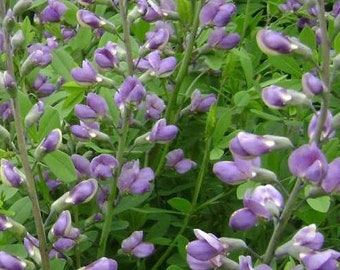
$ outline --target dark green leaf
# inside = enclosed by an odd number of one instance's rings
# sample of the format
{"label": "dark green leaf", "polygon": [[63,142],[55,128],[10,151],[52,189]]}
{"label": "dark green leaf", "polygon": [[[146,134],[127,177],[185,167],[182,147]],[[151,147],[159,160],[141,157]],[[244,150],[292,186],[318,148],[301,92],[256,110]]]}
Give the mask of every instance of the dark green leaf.
{"label": "dark green leaf", "polygon": [[182,213],[189,213],[191,209],[191,203],[187,200],[183,198],[176,197],[167,201],[170,206],[175,209],[181,212]]}

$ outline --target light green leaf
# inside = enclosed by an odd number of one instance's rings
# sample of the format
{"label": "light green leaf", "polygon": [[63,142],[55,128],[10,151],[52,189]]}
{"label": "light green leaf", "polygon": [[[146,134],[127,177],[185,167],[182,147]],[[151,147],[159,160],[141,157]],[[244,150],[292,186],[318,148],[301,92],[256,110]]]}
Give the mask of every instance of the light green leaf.
{"label": "light green leaf", "polygon": [[114,213],[115,215],[119,213],[123,212],[139,205],[143,203],[151,194],[150,192],[149,192],[142,195],[127,195],[122,198],[117,206],[114,210]]}
{"label": "light green leaf", "polygon": [[311,198],[307,199],[307,202],[311,208],[319,212],[325,213],[329,210],[330,204],[330,197],[328,196],[324,196],[316,198]]}
{"label": "light green leaf", "polygon": [[68,81],[72,81],[73,79],[71,75],[71,70],[77,66],[73,59],[64,49],[60,48],[60,49],[53,50],[51,51],[52,57],[52,62],[51,64],[53,68],[57,73],[59,75],[66,79]]}
{"label": "light green leaf", "polygon": [[255,115],[263,119],[271,121],[282,121],[282,118],[275,115],[266,113],[258,110],[252,109],[250,109],[250,112]]}
{"label": "light green leaf", "polygon": [[36,142],[39,142],[53,130],[53,129],[60,128],[61,124],[61,121],[57,110],[50,106],[45,106],[45,111],[43,115],[40,120],[39,127],[37,134],[35,134],[35,138]]}
{"label": "light green leaf", "polygon": [[193,8],[191,2],[192,1],[186,0],[178,0],[176,1],[177,5],[177,9],[180,17],[184,22],[189,23],[192,21],[193,13]]}
{"label": "light green leaf", "polygon": [[222,149],[218,148],[214,147],[216,148],[213,148],[210,152],[210,160],[217,160],[221,158],[223,156],[224,152]]}
{"label": "light green leaf", "polygon": [[18,222],[22,224],[24,224],[27,219],[31,217],[32,217],[32,205],[31,201],[28,196],[26,197],[24,197],[18,200],[11,206],[9,210],[14,212],[15,213],[13,219]]}
{"label": "light green leaf", "polygon": [[239,57],[239,60],[241,64],[242,68],[244,72],[245,78],[247,83],[247,87],[248,89],[252,87],[253,81],[254,72],[253,65],[252,61],[247,51],[242,48],[239,49],[241,50],[231,50],[231,52],[232,52]]}
{"label": "light green leaf", "polygon": [[46,155],[43,160],[44,162],[47,166],[57,178],[63,182],[67,183],[71,183],[77,179],[75,168],[71,159],[67,154],[61,151],[57,150],[53,152]]}
{"label": "light green leaf", "polygon": [[293,75],[297,77],[301,77],[302,73],[302,71],[299,65],[293,57],[284,55],[280,55],[279,57],[275,56],[268,56],[269,62],[275,67],[289,74]]}

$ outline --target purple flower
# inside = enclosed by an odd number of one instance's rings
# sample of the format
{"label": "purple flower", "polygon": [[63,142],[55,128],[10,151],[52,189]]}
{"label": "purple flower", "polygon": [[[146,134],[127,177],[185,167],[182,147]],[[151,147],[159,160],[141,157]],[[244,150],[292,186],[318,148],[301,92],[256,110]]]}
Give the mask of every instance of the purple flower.
{"label": "purple flower", "polygon": [[200,22],[202,26],[210,25],[220,27],[226,26],[230,21],[232,16],[235,12],[236,10],[236,6],[232,3],[226,3],[225,0],[209,0],[208,3],[203,6],[200,12]]}
{"label": "purple flower", "polygon": [[245,256],[241,255],[239,258],[239,270],[272,270],[272,268],[265,264],[261,264],[255,267],[253,267],[252,258],[249,256]]}
{"label": "purple flower", "polygon": [[146,113],[145,117],[148,119],[156,119],[156,120],[160,118],[162,113],[165,109],[166,107],[164,101],[155,94],[153,93],[146,95],[145,103],[146,109]]}
{"label": "purple flower", "polygon": [[313,250],[318,250],[322,247],[324,240],[324,239],[323,235],[319,232],[318,232],[315,224],[310,224],[312,225],[306,226],[304,227],[297,232],[294,236],[292,240],[293,240],[293,245],[297,246],[302,246],[307,247]]}
{"label": "purple flower", "polygon": [[118,45],[110,41],[105,45],[107,46],[100,48],[96,49],[95,53],[94,54],[94,59],[98,66],[103,69],[108,69],[108,70],[116,68],[119,66],[118,51]]}
{"label": "purple flower", "polygon": [[0,251],[0,267],[1,269],[20,270],[24,270],[26,267],[26,263],[19,258],[15,256],[9,254],[3,251]]}
{"label": "purple flower", "polygon": [[79,24],[86,27],[90,27],[95,29],[99,28],[105,24],[99,17],[90,11],[83,9],[81,9],[77,11],[77,19]]}
{"label": "purple flower", "polygon": [[260,136],[245,132],[242,131],[237,134],[237,136],[230,141],[229,146],[230,149],[233,154],[239,156],[240,158],[247,159],[256,157],[269,152],[276,149],[286,148],[291,146],[291,143],[288,138],[284,137],[266,135]]}
{"label": "purple flower", "polygon": [[3,72],[0,72],[0,89],[3,89],[7,91],[12,91],[10,90],[16,89],[16,83],[14,79],[10,73],[7,70]]}
{"label": "purple flower", "polygon": [[48,47],[47,46],[45,47],[49,50],[43,49],[37,49],[32,51],[22,65],[21,68],[21,73],[22,75],[26,75],[30,73],[36,66],[45,67],[48,65],[52,62],[52,56],[51,54]]}
{"label": "purple flower", "polygon": [[212,48],[215,48],[223,50],[228,50],[233,48],[239,44],[240,40],[240,35],[236,33],[227,34],[224,29],[225,28],[218,28],[211,32],[211,33],[208,40],[208,46]]}
{"label": "purple flower", "polygon": [[155,50],[146,56],[146,58],[139,61],[137,67],[144,70],[149,70],[151,75],[163,78],[168,76],[172,73],[173,73],[176,67],[177,61],[175,57],[169,57],[162,59],[161,58],[161,53],[159,50]]}
{"label": "purple flower", "polygon": [[311,252],[304,254],[300,255],[302,263],[303,263],[308,270],[321,270],[325,269],[330,270],[337,270],[338,268],[338,263],[337,261],[340,256],[340,253],[334,250],[330,249],[328,250],[317,252]]}
{"label": "purple flower", "polygon": [[267,106],[273,109],[279,109],[284,107],[288,105],[300,105],[304,104],[309,105],[311,104],[310,100],[307,98],[305,94],[292,90],[286,89],[276,85],[272,85],[262,89],[262,99]]}
{"label": "purple flower", "polygon": [[86,102],[89,107],[96,112],[97,116],[100,118],[101,118],[107,115],[108,110],[108,106],[106,100],[101,96],[94,93],[89,93],[87,96]]}
{"label": "purple flower", "polygon": [[1,29],[0,31],[0,55],[5,52],[5,40],[4,33]]}
{"label": "purple flower", "polygon": [[98,184],[96,180],[94,178],[90,178],[79,183],[70,190],[66,199],[65,198],[65,203],[69,204],[76,205],[88,202],[89,201],[93,198],[96,193],[98,188]]}
{"label": "purple flower", "polygon": [[334,2],[332,9],[334,18],[338,16],[340,13],[340,1],[335,1],[337,2]]}
{"label": "purple flower", "polygon": [[61,1],[57,0],[49,0],[48,2],[48,6],[42,11],[41,16],[42,20],[44,23],[49,22],[59,22],[61,18],[67,10],[67,8]]}
{"label": "purple flower", "polygon": [[6,101],[0,104],[0,115],[2,119],[2,120],[6,121],[7,120],[11,120],[13,117],[11,103],[10,101]]}
{"label": "purple flower", "polygon": [[[327,113],[326,120],[325,120],[321,135],[321,139],[323,140],[325,139],[329,139],[335,136],[335,132],[332,126],[333,117],[330,111],[328,109]],[[320,112],[317,112],[317,114],[314,114],[309,124],[308,129],[308,135],[311,140],[314,136],[317,126],[319,119]]]}
{"label": "purple flower", "polygon": [[282,4],[279,5],[280,10],[283,11],[292,11],[294,12],[298,10],[302,7],[302,3],[301,3],[297,0],[287,0],[286,3]]}
{"label": "purple flower", "polygon": [[293,151],[290,156],[288,160],[289,169],[292,174],[298,177],[303,178],[309,181],[314,185],[318,185],[322,180],[326,176],[328,168],[328,164],[326,158],[322,152],[315,143],[310,144],[306,144]]}
{"label": "purple flower", "polygon": [[29,256],[35,260],[37,264],[40,264],[41,262],[41,256],[39,248],[39,243],[38,239],[37,239],[30,234],[26,232],[26,236],[24,238],[24,245],[25,249]]}
{"label": "purple flower", "polygon": [[117,160],[113,156],[106,154],[100,154],[100,155],[92,159],[91,163],[90,164],[91,173],[93,177],[103,179],[107,179],[112,177],[114,173],[116,168],[118,168],[119,165]]}
{"label": "purple flower", "polygon": [[121,247],[122,247],[123,252],[132,254],[133,255],[139,258],[144,258],[150,256],[154,251],[154,245],[151,243],[143,242],[143,231],[134,231],[129,237],[122,241]]}
{"label": "purple flower", "polygon": [[159,20],[162,16],[163,15],[161,10],[158,4],[152,0],[137,0],[137,5],[138,11],[142,16],[142,18],[146,21],[150,22]]}
{"label": "purple flower", "polygon": [[96,83],[101,79],[97,76],[97,72],[95,70],[93,66],[88,60],[84,60],[81,68],[73,68],[71,71],[71,75],[74,80],[80,84],[85,85],[91,85]]}
{"label": "purple flower", "polygon": [[166,157],[167,161],[166,166],[171,167],[173,167],[178,173],[183,174],[196,167],[196,163],[189,159],[185,158],[184,159],[184,154],[182,149],[175,149],[167,154]]}
{"label": "purple flower", "polygon": [[178,132],[178,128],[176,126],[172,125],[168,125],[166,124],[166,120],[167,119],[163,118],[156,122],[147,138],[148,141],[153,142],[164,143],[168,142],[172,140],[176,137]]}
{"label": "purple flower", "polygon": [[72,125],[70,128],[72,135],[81,141],[86,141],[93,138],[98,139],[106,139],[105,134],[99,131],[100,127],[98,122],[86,122],[80,121],[80,125]]}
{"label": "purple flower", "polygon": [[97,120],[97,115],[95,111],[90,107],[86,105],[80,104],[76,104],[75,108],[74,109],[76,116],[81,120],[85,122],[92,122]]}
{"label": "purple flower", "polygon": [[155,28],[148,32],[147,31],[146,38],[146,42],[144,46],[146,48],[150,50],[161,49],[165,47],[171,35],[173,35],[174,31],[172,25],[162,22],[156,22],[155,24]]}
{"label": "purple flower", "polygon": [[69,27],[63,26],[61,26],[61,32],[63,39],[64,42],[66,42],[76,35],[76,33],[75,29]]}
{"label": "purple flower", "polygon": [[55,242],[53,243],[53,247],[55,250],[62,251],[66,251],[71,249],[75,246],[76,242],[72,239],[66,238],[60,238]]}
{"label": "purple flower", "polygon": [[234,161],[221,161],[214,164],[213,170],[214,174],[221,180],[226,183],[232,185],[236,185],[244,182],[256,176],[256,172],[251,168],[254,164],[254,160],[245,160],[238,158],[233,162]]}
{"label": "purple flower", "polygon": [[75,167],[77,173],[77,177],[80,179],[86,177],[90,177],[91,175],[90,164],[89,160],[82,156],[77,154],[73,154],[71,157],[71,159]]}
{"label": "purple flower", "polygon": [[45,137],[36,149],[34,154],[37,159],[43,158],[41,157],[46,154],[54,151],[58,149],[60,146],[62,142],[62,134],[60,129],[54,129]]}
{"label": "purple flower", "polygon": [[[221,255],[225,252],[226,248],[220,240],[214,235],[210,233],[206,233],[199,229],[194,229],[194,233],[198,240],[193,241],[188,243],[186,247],[187,253],[187,261],[189,265],[190,265],[192,269],[211,269],[207,266],[212,265],[212,267],[220,267],[222,264],[221,259]],[[198,260],[202,263],[203,268],[192,268],[200,264],[199,263]]]}
{"label": "purple flower", "polygon": [[263,29],[258,32],[256,37],[257,41],[257,43],[262,52],[263,52],[269,55],[274,55],[289,54],[294,48],[291,43],[289,39],[284,35],[282,33],[267,29]]}
{"label": "purple flower", "polygon": [[210,94],[204,97],[202,97],[200,90],[197,89],[192,93],[191,98],[190,109],[191,111],[202,112],[208,112],[212,104],[216,103],[217,99],[215,94]]}
{"label": "purple flower", "polygon": [[13,223],[10,221],[8,217],[2,214],[0,214],[0,231],[6,231],[6,230],[11,228],[13,227]]}
{"label": "purple flower", "polygon": [[229,222],[229,226],[234,229],[238,230],[243,231],[247,230],[257,225],[258,221],[259,221],[257,215],[252,212],[249,208],[243,208],[234,212],[230,217]]}
{"label": "purple flower", "polygon": [[122,167],[121,171],[121,175],[119,176],[117,184],[120,191],[122,193],[126,192],[134,194],[144,194],[150,190],[150,183],[155,177],[154,173],[151,168],[147,167],[142,169],[140,169],[139,160],[134,161],[126,162]]}
{"label": "purple flower", "polygon": [[340,158],[335,158],[328,166],[328,168],[326,176],[322,181],[321,185],[324,191],[328,193],[331,192],[339,192],[340,190],[340,176],[339,178],[340,172]]}
{"label": "purple flower", "polygon": [[34,84],[33,82],[32,88],[39,94],[44,95],[42,96],[47,96],[53,93],[56,89],[56,87],[52,84],[47,82],[48,78],[48,77],[44,75],[39,73],[35,79]]}
{"label": "purple flower", "polygon": [[30,111],[28,113],[25,118],[25,124],[26,128],[28,128],[37,123],[43,114],[45,110],[43,101],[39,100],[36,104],[34,104]]}
{"label": "purple flower", "polygon": [[1,173],[0,171],[1,178],[3,183],[9,186],[15,187],[17,188],[21,186],[21,184],[25,182],[27,180],[26,179],[25,175],[18,170],[12,163],[5,159],[1,159],[1,169],[0,167]]}
{"label": "purple flower", "polygon": [[66,256],[60,252],[52,248],[49,253],[49,257],[51,260],[57,258],[62,259],[66,259]]}
{"label": "purple flower", "polygon": [[312,27],[316,25],[317,24],[317,20],[308,18],[306,17],[300,17],[297,21],[297,27],[299,28]]}
{"label": "purple flower", "polygon": [[315,95],[321,95],[325,90],[325,86],[322,80],[321,80],[313,74],[310,72],[306,73],[302,76],[302,87],[304,92],[308,97],[312,97]]}
{"label": "purple flower", "polygon": [[52,227],[51,226],[50,234],[56,237],[65,237],[69,235],[71,231],[72,227],[72,223],[70,211],[66,210],[61,213],[56,221]]}
{"label": "purple flower", "polygon": [[124,81],[118,90],[115,94],[114,99],[115,103],[119,109],[123,110],[126,106],[131,105],[135,105],[133,106],[139,105],[145,96],[146,95],[146,91],[144,87],[139,79],[135,77],[129,76]]}
{"label": "purple flower", "polygon": [[116,261],[115,260],[104,257],[101,258],[88,265],[84,267],[81,268],[84,270],[116,270],[118,269],[118,265]]}

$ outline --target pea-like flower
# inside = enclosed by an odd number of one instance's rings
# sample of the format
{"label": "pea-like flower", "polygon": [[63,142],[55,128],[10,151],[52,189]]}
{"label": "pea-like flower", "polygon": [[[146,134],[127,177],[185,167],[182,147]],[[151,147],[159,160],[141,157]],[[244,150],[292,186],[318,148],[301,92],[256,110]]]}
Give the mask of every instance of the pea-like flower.
{"label": "pea-like flower", "polygon": [[102,27],[105,23],[104,21],[92,12],[88,10],[84,9],[81,9],[77,11],[77,19],[79,24],[86,27],[90,27],[96,29]]}
{"label": "pea-like flower", "polygon": [[44,75],[39,73],[35,79],[32,86],[33,90],[40,95],[45,96],[47,96],[53,93],[56,89],[56,88],[53,84],[48,82],[48,77]]}
{"label": "pea-like flower", "polygon": [[312,97],[315,95],[321,95],[325,90],[325,85],[321,79],[320,79],[312,73],[310,72],[306,72],[308,73],[303,74],[302,79],[302,88],[304,92],[308,97]]}
{"label": "pea-like flower", "polygon": [[121,174],[118,179],[117,185],[121,193],[125,193],[126,192],[134,194],[144,194],[150,190],[150,183],[155,177],[154,173],[152,169],[148,167],[141,169],[140,168],[139,160],[135,160],[137,161],[132,161],[128,162],[123,165],[121,170]]}
{"label": "pea-like flower", "polygon": [[330,163],[329,163],[327,172],[326,176],[322,181],[321,186],[324,191],[328,193],[332,192],[336,192],[336,193],[340,192],[340,177],[339,179],[340,171],[340,158],[336,158]]}
{"label": "pea-like flower", "polygon": [[87,180],[84,180],[76,185],[69,191],[67,196],[65,200],[65,203],[69,204],[76,205],[88,202],[89,201],[93,198],[97,191],[98,187],[98,183],[95,179],[91,178]]}
{"label": "pea-like flower", "polygon": [[231,216],[229,222],[229,226],[234,229],[243,231],[251,228],[258,224],[260,218],[267,220],[270,220],[274,217],[278,217],[280,212],[284,205],[283,198],[280,192],[271,185],[265,185],[256,187],[252,194],[250,190],[248,190],[245,192],[243,203],[245,207],[234,212]]}
{"label": "pea-like flower", "polygon": [[10,73],[7,70],[3,72],[0,72],[0,89],[3,89],[7,91],[11,91],[11,90],[16,88],[16,83],[14,79]]}
{"label": "pea-like flower", "polygon": [[147,135],[147,140],[151,142],[165,143],[170,141],[174,139],[177,135],[178,131],[177,127],[173,125],[167,125],[166,123],[166,119],[162,118],[156,122],[148,136]]}
{"label": "pea-like flower", "polygon": [[223,50],[229,50],[235,47],[239,44],[240,40],[240,35],[236,33],[232,33],[228,34],[226,33],[224,28],[218,28],[211,32],[211,33],[208,39],[208,45],[209,47]]}
{"label": "pea-like flower", "polygon": [[118,162],[115,157],[112,156],[107,154],[100,154],[100,155],[92,159],[91,163],[90,164],[91,173],[93,177],[103,179],[107,179],[112,177],[114,173],[116,168],[119,166]]}
{"label": "pea-like flower", "polygon": [[301,3],[297,0],[287,0],[284,4],[280,4],[279,7],[279,8],[281,11],[292,12],[290,11],[294,12],[298,10],[302,7],[302,3]]}
{"label": "pea-like flower", "polygon": [[236,6],[232,3],[226,3],[225,0],[210,0],[201,9],[199,17],[200,17],[200,22],[202,26],[210,25],[220,27],[226,26],[230,21],[232,16],[235,12],[236,10]]}
{"label": "pea-like flower", "polygon": [[103,257],[99,259],[86,266],[79,268],[78,270],[116,270],[118,269],[118,265],[116,261],[115,260],[104,257]]}
{"label": "pea-like flower", "polygon": [[100,81],[100,79],[97,75],[97,73],[94,68],[92,64],[87,60],[84,60],[81,68],[73,68],[71,71],[71,75],[74,80],[79,83],[83,85],[91,85],[96,83]]}
{"label": "pea-like flower", "polygon": [[261,264],[255,267],[253,267],[253,265],[252,258],[249,256],[245,256],[241,255],[239,258],[239,270],[271,270],[273,269],[269,266],[265,264]]}
{"label": "pea-like flower", "polygon": [[292,52],[292,50],[297,48],[297,46],[292,44],[288,38],[283,34],[282,33],[267,29],[263,29],[258,32],[256,37],[257,43],[262,52],[263,52],[269,55],[275,55],[288,54]]}
{"label": "pea-like flower", "polygon": [[3,269],[8,269],[23,270],[25,269],[27,264],[22,260],[18,257],[11,255],[3,251],[0,251],[0,268]]}
{"label": "pea-like flower", "polygon": [[12,109],[10,100],[8,101],[6,101],[0,104],[0,115],[2,119],[2,120],[6,121],[7,120],[11,120],[13,117]]}
{"label": "pea-like flower", "polygon": [[272,85],[262,89],[262,99],[267,106],[273,109],[278,109],[283,108],[288,105],[310,105],[311,103],[310,101],[305,94],[293,90],[287,89],[276,85]]}
{"label": "pea-like flower", "polygon": [[37,49],[32,51],[24,62],[21,67],[21,72],[22,76],[29,74],[35,67],[44,67],[48,65],[52,62],[52,56],[50,52],[50,49],[46,46],[47,49]]}
{"label": "pea-like flower", "polygon": [[338,260],[340,257],[340,252],[331,249],[327,249],[329,250],[315,252],[311,252],[303,254],[300,255],[301,260],[305,267],[309,270],[320,270],[324,269],[331,270],[338,270]]}
{"label": "pea-like flower", "polygon": [[95,53],[94,54],[94,59],[97,64],[101,69],[108,70],[116,68],[119,66],[118,50],[118,45],[110,41],[105,45],[107,46],[96,49]]}
{"label": "pea-like flower", "polygon": [[55,237],[66,237],[70,234],[72,227],[72,222],[71,215],[69,211],[70,210],[66,210],[61,213],[56,221],[52,227],[51,226],[50,232],[49,234]]}
{"label": "pea-like flower", "polygon": [[43,10],[41,14],[42,22],[46,23],[49,22],[59,22],[67,10],[67,8],[65,4],[58,0],[49,0],[48,3],[47,7]]}
{"label": "pea-like flower", "polygon": [[162,112],[165,110],[166,106],[163,100],[155,94],[153,93],[146,95],[145,101],[146,111],[145,117],[148,119],[160,119],[161,117]]}
{"label": "pea-like flower", "polygon": [[143,85],[139,79],[135,77],[129,76],[124,81],[118,90],[115,94],[114,99],[115,103],[119,109],[123,109],[127,106],[131,105],[135,106],[139,105],[144,98],[146,94],[146,91]]}
{"label": "pea-like flower", "polygon": [[184,153],[182,149],[175,149],[167,154],[166,157],[167,160],[166,165],[167,167],[174,168],[178,173],[183,174],[194,168],[197,164],[193,161],[187,158],[184,158]]}
{"label": "pea-like flower", "polygon": [[76,241],[72,240],[74,239],[66,238],[59,238],[52,245],[54,249],[60,251],[58,252],[62,252],[67,251],[71,249],[76,245]]}
{"label": "pea-like flower", "polygon": [[169,76],[170,74],[174,72],[175,68],[176,68],[177,62],[176,58],[172,56],[161,59],[161,53],[159,50],[155,50],[146,56],[146,58],[144,59],[139,60],[138,63],[137,67],[144,70],[149,70],[152,76],[156,76],[161,78]]}
{"label": "pea-like flower", "polygon": [[[333,117],[331,112],[328,110],[327,112],[326,119],[324,123],[320,138],[321,138],[321,140],[329,139],[335,136],[335,132],[332,126]],[[315,134],[315,132],[317,128],[317,124],[319,120],[320,112],[315,113],[309,123],[308,128],[308,137],[312,140]]]}
{"label": "pea-like flower", "polygon": [[86,105],[80,104],[76,104],[74,111],[77,117],[81,120],[85,122],[92,122],[97,120],[97,115],[95,111],[90,107]]}
{"label": "pea-like flower", "polygon": [[101,96],[97,94],[93,93],[89,93],[87,96],[86,101],[87,105],[93,110],[94,110],[99,118],[105,117],[108,111],[108,106],[106,100]]}
{"label": "pea-like flower", "polygon": [[90,165],[90,161],[86,158],[82,156],[77,154],[73,154],[71,157],[71,159],[74,165],[76,170],[77,176],[80,179],[86,177],[90,177],[91,175]]}
{"label": "pea-like flower", "polygon": [[146,21],[150,22],[159,20],[162,16],[163,15],[161,10],[159,6],[155,1],[151,0],[137,0],[137,7],[138,11],[142,16],[142,18]]}
{"label": "pea-like flower", "polygon": [[304,178],[309,181],[314,185],[320,184],[322,180],[326,176],[328,168],[328,164],[326,158],[322,152],[315,143],[310,144],[305,144],[293,151],[289,157],[288,162],[290,172],[294,175],[298,177]]}
{"label": "pea-like flower", "polygon": [[233,154],[241,158],[246,159],[253,158],[269,152],[273,150],[282,149],[293,146],[292,145],[289,139],[285,137],[267,135],[261,136],[256,135],[242,131],[238,133],[236,137],[231,140],[229,144],[229,148]]}
{"label": "pea-like flower", "polygon": [[5,159],[1,159],[1,169],[0,167],[1,172],[0,173],[2,181],[6,185],[18,188],[19,187],[26,181],[26,178],[24,174],[15,167],[12,163]]}
{"label": "pea-like flower", "polygon": [[26,233],[26,235],[24,238],[24,246],[26,251],[29,256],[29,257],[33,258],[36,263],[39,264],[41,263],[41,256],[39,248],[39,240],[28,233]]}
{"label": "pea-like flower", "polygon": [[36,149],[34,154],[37,159],[39,160],[46,154],[54,151],[58,149],[60,146],[62,142],[62,134],[60,129],[54,129],[45,137]]}
{"label": "pea-like flower", "polygon": [[217,102],[216,95],[214,94],[210,94],[206,96],[202,96],[202,95],[199,89],[195,89],[191,96],[191,102],[189,107],[190,111],[201,112],[205,112],[209,111],[209,110],[212,105],[213,104]]}
{"label": "pea-like flower", "polygon": [[132,254],[138,258],[144,258],[150,256],[154,251],[154,247],[153,243],[143,242],[143,231],[134,231],[129,237],[122,241],[122,242],[121,246],[124,253]]}
{"label": "pea-like flower", "polygon": [[70,128],[72,135],[76,138],[81,141],[86,141],[91,139],[102,140],[107,140],[110,138],[105,134],[101,132],[100,131],[100,126],[98,122],[88,122],[80,121],[80,125],[72,125]]}
{"label": "pea-like flower", "polygon": [[42,100],[40,100],[35,104],[33,106],[26,116],[24,122],[25,120],[25,124],[26,128],[28,128],[37,123],[43,114],[45,110],[44,104]]}
{"label": "pea-like flower", "polygon": [[144,46],[146,49],[151,50],[160,49],[164,48],[167,44],[170,37],[171,36],[173,35],[174,31],[173,27],[170,24],[162,22],[155,22],[155,27],[146,34],[146,42]]}
{"label": "pea-like flower", "polygon": [[[188,243],[186,247],[187,255],[187,261],[191,268],[192,269],[209,269],[213,267],[220,267],[222,264],[222,254],[226,251],[226,246],[216,236],[211,233],[207,233],[199,229],[194,229],[194,233],[198,240],[193,241]],[[194,267],[200,265],[207,268],[196,268]]]}

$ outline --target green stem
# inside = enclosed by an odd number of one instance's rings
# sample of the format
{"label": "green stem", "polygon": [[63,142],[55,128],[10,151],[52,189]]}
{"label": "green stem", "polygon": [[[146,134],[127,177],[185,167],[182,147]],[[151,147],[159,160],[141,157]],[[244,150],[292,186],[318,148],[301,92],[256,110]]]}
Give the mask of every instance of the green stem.
{"label": "green stem", "polygon": [[[27,189],[29,197],[32,203],[32,208],[35,225],[39,242],[39,249],[41,254],[42,268],[45,270],[50,270],[49,260],[47,252],[47,246],[45,233],[43,225],[39,203],[33,173],[29,163],[28,154],[26,148],[24,132],[22,125],[22,121],[21,117],[19,101],[15,92],[12,99],[12,105],[14,118],[14,122],[16,131],[18,147],[19,151],[19,155],[24,171],[26,177],[27,185]],[[7,62],[7,70],[12,77],[15,78],[14,66],[11,52],[10,43],[10,39],[9,34],[4,28],[5,42],[5,46]],[[6,11],[5,1],[1,1],[0,8],[1,14],[4,18]]]}
{"label": "green stem", "polygon": [[296,182],[291,192],[286,204],[280,217],[277,225],[275,228],[270,240],[266,251],[263,257],[263,263],[268,264],[270,263],[273,258],[273,255],[276,248],[278,244],[289,220],[295,207],[296,200],[298,197],[298,195],[301,190],[303,186],[303,181],[299,178]]}
{"label": "green stem", "polygon": [[158,269],[161,265],[167,258],[174,247],[176,243],[179,238],[187,228],[192,215],[193,215],[196,210],[197,203],[198,199],[206,172],[208,165],[209,160],[209,156],[212,140],[211,136],[210,135],[207,139],[203,158],[201,165],[201,169],[200,170],[197,178],[193,198],[192,196],[191,207],[189,213],[186,215],[181,228],[174,239],[170,244],[163,254],[160,258],[152,268],[152,270],[154,270]]}
{"label": "green stem", "polygon": [[195,9],[195,13],[193,21],[193,23],[189,37],[183,60],[178,73],[175,80],[176,82],[175,86],[165,113],[165,118],[169,121],[167,122],[171,123],[173,119],[172,110],[176,103],[178,94],[181,87],[184,79],[188,71],[188,69],[192,55],[194,45],[196,38],[198,28],[199,24],[199,14],[202,6],[205,1],[201,0],[196,2]]}

